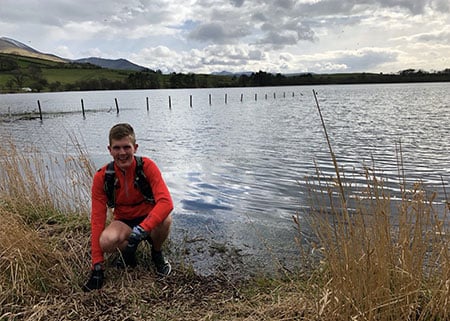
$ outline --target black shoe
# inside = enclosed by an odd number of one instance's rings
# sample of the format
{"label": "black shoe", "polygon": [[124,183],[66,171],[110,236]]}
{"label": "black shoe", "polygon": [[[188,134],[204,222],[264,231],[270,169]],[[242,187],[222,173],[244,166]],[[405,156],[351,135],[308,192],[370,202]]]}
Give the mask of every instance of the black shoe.
{"label": "black shoe", "polygon": [[84,292],[89,292],[93,290],[97,290],[102,288],[104,280],[104,272],[100,264],[96,264],[94,268],[94,270],[92,270],[90,278],[86,284],[82,288]]}
{"label": "black shoe", "polygon": [[127,267],[129,267],[133,268],[137,266],[137,261],[135,253],[136,253],[136,249],[135,249],[128,247],[125,250],[120,253],[118,258],[117,259],[116,264],[116,268],[123,269]]}
{"label": "black shoe", "polygon": [[172,269],[170,264],[168,260],[163,255],[162,251],[156,251],[152,249],[152,261],[154,262],[156,269],[157,274],[161,276],[167,276],[171,273]]}

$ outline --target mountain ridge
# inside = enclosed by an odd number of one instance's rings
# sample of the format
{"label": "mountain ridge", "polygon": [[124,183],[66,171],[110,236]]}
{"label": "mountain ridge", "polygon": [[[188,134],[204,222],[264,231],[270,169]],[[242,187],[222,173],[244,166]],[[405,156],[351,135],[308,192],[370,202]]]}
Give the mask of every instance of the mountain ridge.
{"label": "mountain ridge", "polygon": [[90,57],[88,58],[84,58],[73,60],[73,62],[80,63],[88,63],[104,68],[120,70],[142,71],[148,69],[148,68],[135,64],[127,60],[122,58],[116,59],[108,59],[97,57]]}
{"label": "mountain ridge", "polygon": [[14,39],[6,37],[1,37],[0,40],[0,50],[7,49],[11,47],[11,46],[29,51],[36,53],[40,53],[38,51],[33,48],[26,45]]}
{"label": "mountain ridge", "polygon": [[123,58],[117,59],[109,59],[97,57],[82,58],[73,60],[64,58],[51,54],[41,52],[21,42],[11,38],[5,37],[0,37],[0,53],[11,54],[28,57],[38,58],[51,61],[65,63],[75,62],[76,63],[89,63],[103,68],[121,70],[142,71],[148,69],[148,68],[135,64]]}
{"label": "mountain ridge", "polygon": [[11,38],[5,37],[0,37],[0,53],[13,54],[17,55],[22,56],[37,58],[48,60],[56,62],[61,62],[65,63],[70,62],[70,60],[62,58],[52,54],[43,53],[20,42]]}

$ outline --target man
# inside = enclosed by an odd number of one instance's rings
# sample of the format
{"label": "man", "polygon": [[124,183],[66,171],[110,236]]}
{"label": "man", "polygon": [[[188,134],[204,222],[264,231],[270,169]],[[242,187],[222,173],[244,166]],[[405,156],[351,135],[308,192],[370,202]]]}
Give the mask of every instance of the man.
{"label": "man", "polygon": [[[138,146],[132,126],[125,123],[120,123],[110,128],[108,149],[114,161],[102,167],[94,176],[92,188],[91,239],[92,267],[92,274],[84,288],[84,292],[102,288],[104,276],[104,253],[110,253],[120,250],[120,255],[117,263],[118,267],[130,266],[134,268],[137,264],[135,254],[138,244],[145,239],[151,244],[151,255],[158,274],[164,276],[170,275],[171,269],[170,263],[166,260],[162,252],[162,245],[169,235],[172,219],[170,214],[173,208],[173,203],[168,189],[156,164],[149,158],[135,156]],[[105,229],[107,214],[107,207],[113,207],[113,220]]]}

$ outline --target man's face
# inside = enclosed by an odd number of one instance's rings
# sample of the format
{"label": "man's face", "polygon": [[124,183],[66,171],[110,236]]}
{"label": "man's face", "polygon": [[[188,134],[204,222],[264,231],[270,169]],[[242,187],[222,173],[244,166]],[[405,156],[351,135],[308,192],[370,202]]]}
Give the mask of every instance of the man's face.
{"label": "man's face", "polygon": [[133,161],[133,157],[137,150],[138,146],[137,144],[133,144],[129,137],[126,137],[119,140],[115,140],[113,139],[110,146],[108,146],[108,150],[116,163],[122,170],[128,169],[131,165]]}

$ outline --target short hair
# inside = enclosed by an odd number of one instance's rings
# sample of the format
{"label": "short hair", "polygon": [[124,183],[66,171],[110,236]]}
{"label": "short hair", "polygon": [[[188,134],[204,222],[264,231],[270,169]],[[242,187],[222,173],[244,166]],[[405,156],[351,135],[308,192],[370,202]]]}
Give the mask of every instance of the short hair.
{"label": "short hair", "polygon": [[112,140],[120,140],[126,137],[130,138],[132,143],[135,144],[136,140],[135,133],[133,128],[130,124],[126,123],[118,123],[111,128],[109,132],[109,142],[110,146],[112,144]]}

